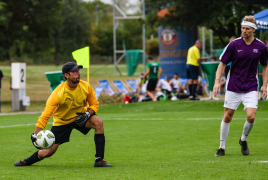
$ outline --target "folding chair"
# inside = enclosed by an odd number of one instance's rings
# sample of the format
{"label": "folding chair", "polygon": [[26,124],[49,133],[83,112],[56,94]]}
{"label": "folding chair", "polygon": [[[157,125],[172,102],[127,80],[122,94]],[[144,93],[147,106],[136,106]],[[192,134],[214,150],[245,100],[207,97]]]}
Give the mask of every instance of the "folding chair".
{"label": "folding chair", "polygon": [[114,84],[118,91],[124,95],[127,94],[129,94],[128,90],[126,89],[121,80],[120,80],[113,81]]}

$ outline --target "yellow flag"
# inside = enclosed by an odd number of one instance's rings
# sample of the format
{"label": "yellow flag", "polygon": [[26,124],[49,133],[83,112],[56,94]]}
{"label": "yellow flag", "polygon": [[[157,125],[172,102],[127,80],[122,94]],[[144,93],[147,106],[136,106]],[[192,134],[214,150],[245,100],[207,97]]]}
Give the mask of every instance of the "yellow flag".
{"label": "yellow flag", "polygon": [[85,68],[89,68],[90,59],[90,55],[89,48],[88,46],[83,48],[82,48],[72,52],[73,57],[76,61],[78,65],[82,65],[84,69]]}

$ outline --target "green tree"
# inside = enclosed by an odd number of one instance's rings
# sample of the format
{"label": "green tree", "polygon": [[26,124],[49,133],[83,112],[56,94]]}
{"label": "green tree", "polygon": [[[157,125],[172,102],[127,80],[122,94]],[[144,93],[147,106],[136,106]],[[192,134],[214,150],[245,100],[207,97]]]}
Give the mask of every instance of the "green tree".
{"label": "green tree", "polygon": [[63,56],[67,56],[71,54],[71,52],[75,50],[83,47],[87,45],[88,45],[88,40],[90,33],[90,18],[89,14],[84,7],[82,1],[78,0],[63,0],[64,5],[60,15],[61,21],[62,19],[61,27],[55,30],[53,35],[54,39],[55,51],[54,58],[55,56],[55,64],[58,65],[60,64],[59,57],[59,55]]}
{"label": "green tree", "polygon": [[[260,6],[238,4],[233,0],[186,0],[180,0],[172,1],[174,0],[159,1],[147,0],[149,7],[147,5],[147,10],[150,9],[149,13],[148,22],[151,25],[155,25],[170,26],[173,28],[184,30],[193,28],[198,25],[206,27],[213,30],[214,35],[218,36],[221,43],[225,46],[228,42],[228,38],[224,37],[236,36],[240,36],[241,32],[241,25],[240,27],[241,19],[246,15],[251,15],[264,9]],[[168,7],[169,12],[163,19],[158,19],[157,13],[162,7]]]}
{"label": "green tree", "polygon": [[8,40],[7,34],[8,34],[7,30],[9,22],[12,16],[12,13],[8,11],[7,4],[4,2],[0,2],[0,36],[0,45],[1,43],[0,50],[0,60],[3,59],[9,59],[9,55],[8,51],[7,51],[11,44]]}
{"label": "green tree", "polygon": [[[40,40],[50,41],[51,43],[52,39],[53,29],[59,25],[60,20],[58,15],[61,8],[61,0],[45,0],[47,1],[37,0],[20,1],[10,0],[2,0],[0,3],[0,32],[1,30],[0,41],[1,45],[0,56],[1,59],[7,59],[9,58],[7,54],[2,52],[9,52],[11,46],[16,46],[20,42],[26,42],[32,46],[28,47],[25,47],[25,51],[35,52],[42,51],[39,44],[44,44]],[[18,55],[22,54],[21,49],[17,49],[16,51]]]}
{"label": "green tree", "polygon": [[[104,4],[98,0],[84,3],[84,4],[88,12],[92,13],[91,20],[92,23],[91,28],[91,34],[89,39],[89,43],[91,54],[98,55],[113,55],[113,6],[108,4]],[[116,38],[117,36],[116,45],[117,49],[123,49],[123,41],[125,41],[126,49],[142,49],[142,23],[138,18],[133,20],[120,20],[119,25],[116,31]],[[125,4],[125,0],[119,1],[118,5],[126,12],[127,10],[132,8],[132,6]],[[98,16],[98,25],[95,24],[95,20],[96,8],[97,3],[99,5]],[[135,16],[141,16],[140,12],[135,14]]]}

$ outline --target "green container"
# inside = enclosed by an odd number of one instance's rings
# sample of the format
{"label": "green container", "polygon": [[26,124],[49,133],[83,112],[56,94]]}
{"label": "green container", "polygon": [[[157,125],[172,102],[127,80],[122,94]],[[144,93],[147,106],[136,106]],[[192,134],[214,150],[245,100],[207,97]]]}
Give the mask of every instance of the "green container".
{"label": "green container", "polygon": [[202,62],[204,63],[200,63],[200,65],[202,69],[202,71],[206,74],[208,83],[208,87],[209,91],[213,91],[214,84],[215,80],[216,71],[220,62]]}
{"label": "green container", "polygon": [[52,72],[45,72],[45,74],[50,84],[51,91],[52,91],[60,84],[66,81],[64,80],[66,79],[64,79],[62,71],[56,71]]}

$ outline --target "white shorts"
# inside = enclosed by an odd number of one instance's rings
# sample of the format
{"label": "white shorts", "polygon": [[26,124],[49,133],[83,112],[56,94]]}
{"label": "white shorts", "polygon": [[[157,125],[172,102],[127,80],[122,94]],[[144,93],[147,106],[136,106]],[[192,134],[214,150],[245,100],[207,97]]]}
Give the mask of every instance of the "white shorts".
{"label": "white shorts", "polygon": [[257,109],[258,105],[258,93],[257,91],[253,91],[246,93],[238,93],[230,91],[227,90],[225,94],[225,98],[224,107],[227,108],[231,109],[236,110],[240,104],[242,102],[244,106],[244,110],[245,112],[246,108],[253,108]]}

